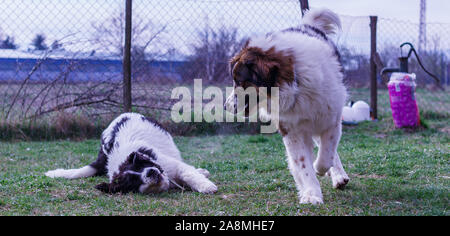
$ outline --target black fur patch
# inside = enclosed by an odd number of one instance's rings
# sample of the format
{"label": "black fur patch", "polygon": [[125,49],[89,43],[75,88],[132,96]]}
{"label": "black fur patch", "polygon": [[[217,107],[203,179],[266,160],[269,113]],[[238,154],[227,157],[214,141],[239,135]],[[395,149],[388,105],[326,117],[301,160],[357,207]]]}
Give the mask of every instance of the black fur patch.
{"label": "black fur patch", "polygon": [[303,25],[301,26],[296,28],[292,27],[282,31],[283,32],[296,32],[300,33],[316,38],[323,40],[329,44],[334,50],[334,53],[340,64],[342,65],[342,58],[337,47],[328,37],[324,32],[317,28],[309,25]]}
{"label": "black fur patch", "polygon": [[156,156],[151,150],[142,148],[142,150],[135,152],[129,155],[127,161],[122,164],[119,168],[119,174],[113,175],[113,180],[110,184],[104,183],[96,186],[97,189],[105,193],[113,194],[118,193],[124,193],[124,194],[132,192],[137,193],[139,192],[139,188],[143,183],[140,175],[132,174],[126,172],[129,171],[139,173],[143,172],[145,168],[153,167],[158,169],[162,175],[163,169],[156,163],[152,160],[156,160]]}
{"label": "black fur patch", "polygon": [[152,124],[164,132],[164,133],[169,134],[169,133],[165,127],[157,121],[155,119],[148,117],[142,116],[141,118],[144,122],[148,122]]}
{"label": "black fur patch", "polygon": [[107,166],[108,158],[106,154],[104,153],[102,148],[100,148],[100,149],[97,160],[91,164],[89,165],[93,168],[97,170],[96,175],[97,176],[102,176],[107,174]]}
{"label": "black fur patch", "polygon": [[132,152],[134,153],[130,154],[126,162],[122,164],[119,168],[119,172],[124,172],[130,170],[136,172],[142,172],[143,169],[150,167],[154,167],[160,170],[161,173],[163,173],[163,169],[156,163],[153,161],[157,159],[153,152],[152,153],[152,158],[148,159],[147,154],[143,155],[142,153],[138,152]]}
{"label": "black fur patch", "polygon": [[122,120],[115,125],[111,134],[110,135],[111,138],[108,143],[104,143],[106,142],[103,140],[102,141],[102,145],[104,146],[107,153],[105,154],[110,154],[114,146],[115,142],[116,136],[120,129],[126,122],[130,120],[130,118],[128,117],[124,117]]}
{"label": "black fur patch", "polygon": [[105,193],[113,194],[117,193],[121,193],[125,194],[130,192],[137,193],[139,192],[139,188],[143,183],[139,176],[130,174],[121,173],[119,174],[114,176],[113,178],[113,182],[109,184],[107,183],[103,183],[96,186],[96,190],[97,189]]}
{"label": "black fur patch", "polygon": [[146,155],[150,158],[154,160],[157,160],[156,156],[153,151],[153,150],[143,147],[142,146],[139,150],[138,148],[138,153],[141,153]]}
{"label": "black fur patch", "polygon": [[319,29],[315,27],[308,25],[303,25],[299,27],[294,27],[283,30],[282,32],[297,32],[308,35],[308,36],[318,38],[327,41],[329,40],[326,34]]}

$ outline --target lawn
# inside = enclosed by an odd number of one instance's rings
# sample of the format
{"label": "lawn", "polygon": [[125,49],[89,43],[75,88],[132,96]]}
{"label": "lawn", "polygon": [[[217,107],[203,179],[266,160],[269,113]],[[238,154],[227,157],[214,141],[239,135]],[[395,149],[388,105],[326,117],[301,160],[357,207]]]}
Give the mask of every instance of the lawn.
{"label": "lawn", "polygon": [[140,194],[118,195],[112,196],[103,194],[94,189],[94,185],[108,180],[104,177],[75,180],[50,179],[44,176],[45,171],[57,168],[75,168],[88,164],[94,160],[98,151],[99,141],[91,140],[78,142],[66,141],[44,142],[0,142],[0,215],[449,215],[450,161],[450,136],[448,130],[448,119],[432,121],[431,126],[437,123],[437,128],[422,129],[415,131],[395,130],[389,119],[385,119],[377,123],[367,123],[352,127],[345,127],[342,141],[339,150],[345,167],[352,180],[345,191],[333,190],[329,178],[320,177],[324,196],[325,204],[319,206],[299,205],[294,181],[287,168],[284,148],[280,135],[259,136],[233,135],[190,137],[177,137],[176,141],[187,162],[196,166],[208,169],[212,175],[211,179],[219,186],[219,192],[215,195],[203,195],[192,192],[171,191],[163,194],[146,196]]}

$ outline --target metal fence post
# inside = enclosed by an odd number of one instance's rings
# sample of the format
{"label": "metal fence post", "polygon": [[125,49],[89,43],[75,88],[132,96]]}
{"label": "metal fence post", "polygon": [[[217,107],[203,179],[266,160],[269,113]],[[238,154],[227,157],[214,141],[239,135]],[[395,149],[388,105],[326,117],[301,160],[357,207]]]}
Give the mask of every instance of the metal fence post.
{"label": "metal fence post", "polygon": [[123,57],[123,98],[124,112],[132,112],[132,94],[131,75],[132,71],[131,62],[132,26],[132,0],[126,0],[126,7],[125,12],[126,10],[125,19],[126,22],[125,27],[125,41]]}
{"label": "metal fence post", "polygon": [[303,17],[305,13],[308,9],[309,11],[309,1],[307,0],[300,0],[301,9],[302,11],[302,13]]}
{"label": "metal fence post", "polygon": [[377,67],[376,63],[377,49],[377,23],[378,17],[376,16],[370,16],[371,39],[371,45],[370,66],[370,77],[371,103],[372,117],[373,121],[378,119],[377,100]]}

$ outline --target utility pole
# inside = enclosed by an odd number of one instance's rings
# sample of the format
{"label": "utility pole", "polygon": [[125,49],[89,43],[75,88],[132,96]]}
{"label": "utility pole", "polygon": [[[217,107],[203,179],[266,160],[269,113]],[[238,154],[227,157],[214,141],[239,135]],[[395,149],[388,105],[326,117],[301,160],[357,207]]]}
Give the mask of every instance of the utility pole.
{"label": "utility pole", "polygon": [[419,51],[425,51],[427,47],[427,32],[426,27],[427,29],[426,20],[426,0],[420,0],[420,15],[419,42]]}
{"label": "utility pole", "polygon": [[304,17],[305,12],[310,9],[309,6],[309,1],[307,0],[300,0],[300,2],[302,14]]}
{"label": "utility pole", "polygon": [[377,69],[377,65],[376,61],[377,55],[377,27],[378,17],[376,16],[370,16],[371,41],[371,45],[370,66],[370,90],[371,102],[370,106],[372,111],[371,115],[373,120],[378,120],[378,86],[377,75],[378,77]]}
{"label": "utility pole", "polygon": [[131,94],[132,87],[131,80],[131,76],[132,70],[131,63],[132,31],[132,0],[126,0],[126,5],[125,12],[126,10],[125,19],[126,23],[125,24],[125,41],[123,57],[123,98],[124,112],[132,112],[132,92]]}

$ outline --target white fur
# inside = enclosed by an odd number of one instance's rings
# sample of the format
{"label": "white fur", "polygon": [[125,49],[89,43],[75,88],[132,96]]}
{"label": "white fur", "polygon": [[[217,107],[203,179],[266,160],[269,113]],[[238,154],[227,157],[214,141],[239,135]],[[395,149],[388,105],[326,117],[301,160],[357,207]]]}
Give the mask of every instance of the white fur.
{"label": "white fur", "polygon": [[95,169],[89,166],[85,166],[85,167],[79,169],[69,170],[59,169],[52,171],[47,172],[45,175],[51,178],[59,178],[74,179],[90,177],[94,175],[95,175],[96,171]]}
{"label": "white fur", "polygon": [[[347,92],[343,82],[342,68],[335,53],[332,43],[321,38],[298,32],[284,31],[265,37],[258,37],[250,40],[249,47],[257,47],[266,51],[273,48],[277,51],[292,55],[295,59],[295,66],[296,81],[292,83],[286,83],[280,88],[279,103],[279,121],[287,132],[283,139],[287,151],[289,168],[295,180],[299,192],[301,203],[319,204],[324,202],[317,175],[323,175],[327,173],[332,179],[334,188],[341,188],[346,185],[349,179],[342,166],[337,150],[341,135],[341,115],[347,96]],[[340,28],[340,21],[336,14],[328,10],[311,10],[305,17],[303,22],[319,29],[328,34],[333,33],[335,28]],[[319,155],[315,161],[313,151],[315,141],[319,148]],[[226,106],[232,108],[234,99],[228,98]],[[263,107],[260,114],[266,118],[269,114]],[[271,120],[276,122],[273,116]]]}
{"label": "white fur", "polygon": [[[116,134],[114,146],[109,154],[104,145],[102,146],[103,152],[107,154],[107,173],[111,183],[115,174],[118,174],[119,168],[127,159],[130,154],[137,151],[143,147],[152,150],[157,158],[157,162],[162,168],[166,177],[163,181],[161,188],[162,191],[169,189],[169,179],[181,185],[186,185],[199,192],[208,194],[217,192],[217,187],[207,177],[210,173],[205,170],[195,168],[183,162],[179,151],[170,135],[155,124],[144,120],[142,115],[134,113],[127,113],[120,116],[112,122],[110,126],[103,132],[102,138],[104,143],[108,143],[112,138],[114,127],[124,118],[130,119],[122,125]],[[66,178],[71,179],[89,177],[95,175],[96,171],[91,166],[87,166],[80,169],[68,170],[58,170],[46,172],[46,176],[53,178]],[[146,185],[140,187],[141,192],[146,193]],[[145,178],[143,177],[144,182],[145,184]]]}
{"label": "white fur", "polygon": [[316,8],[318,9],[313,9],[307,12],[302,20],[302,23],[305,24],[313,26],[321,30],[326,34],[332,34],[336,33],[336,30],[341,29],[342,25],[339,16],[330,10],[325,8]]}
{"label": "white fur", "polygon": [[[115,138],[116,139],[115,146],[110,154],[109,154],[107,167],[110,180],[112,180],[113,175],[118,173],[119,168],[126,160],[129,155],[142,147],[147,147],[153,150],[157,156],[162,156],[176,160],[182,161],[180,153],[171,136],[152,123],[146,122],[142,120],[142,115],[134,113],[127,113],[116,118],[104,132],[102,136],[105,143],[110,141],[112,137],[108,136],[112,133],[114,126],[124,118],[126,117],[131,120],[125,123],[117,134]],[[107,152],[103,146],[105,154]]]}

